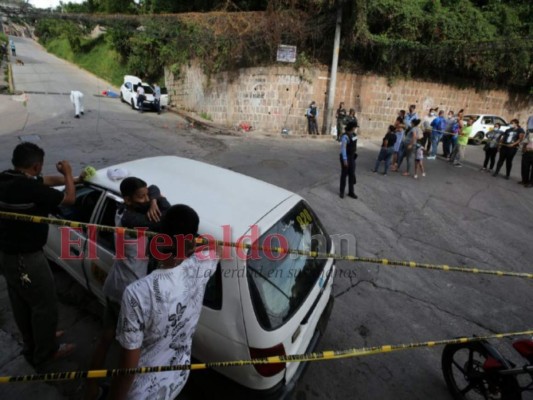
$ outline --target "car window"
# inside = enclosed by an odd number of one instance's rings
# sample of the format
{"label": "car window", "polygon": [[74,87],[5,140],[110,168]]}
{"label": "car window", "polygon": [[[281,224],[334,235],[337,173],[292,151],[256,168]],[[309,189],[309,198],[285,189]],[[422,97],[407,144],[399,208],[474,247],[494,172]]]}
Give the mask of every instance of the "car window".
{"label": "car window", "polygon": [[[260,250],[247,261],[247,277],[250,289],[253,306],[259,322],[264,329],[271,330],[278,328],[291,318],[303,303],[321,275],[327,260],[304,256],[286,255],[280,258],[278,254]],[[322,253],[329,253],[331,246],[331,241],[316,216],[304,202],[300,202],[270,229],[261,236],[255,245],[266,243],[265,246],[273,248],[285,246],[302,251],[316,251]],[[286,243],[281,243],[280,237],[283,237]]]}
{"label": "car window", "polygon": [[482,123],[485,124],[493,124],[493,119],[494,118],[485,116],[484,118],[483,116],[483,119]]}
{"label": "car window", "polygon": [[471,119],[473,123],[475,122],[479,119],[479,115],[468,115],[464,116],[464,121],[468,121],[466,120]]}
{"label": "car window", "polygon": [[[118,206],[118,202],[113,198],[108,195],[104,200],[100,217],[97,222],[98,224],[110,226],[115,226],[115,216]],[[116,252],[115,251],[115,243],[114,232],[109,231],[99,231],[97,237],[97,243],[99,247],[102,247],[112,253]]]}
{"label": "car window", "polygon": [[203,303],[204,306],[214,309],[219,310],[222,308],[222,280],[221,265],[219,261],[215,273],[211,276],[206,286],[204,298]]}
{"label": "car window", "polygon": [[507,125],[506,121],[501,118],[497,117],[494,117],[494,123],[498,123],[502,126],[503,126]]}
{"label": "car window", "polygon": [[146,85],[142,85],[146,94],[153,94],[154,92],[151,86]]}
{"label": "car window", "polygon": [[90,186],[82,185],[76,185],[76,199],[75,204],[67,206],[59,206],[57,216],[63,219],[65,219],[85,223],[90,223],[91,217],[102,194],[102,190]]}
{"label": "car window", "polygon": [[125,86],[127,89],[131,89],[132,86],[130,82],[126,82],[125,85]]}

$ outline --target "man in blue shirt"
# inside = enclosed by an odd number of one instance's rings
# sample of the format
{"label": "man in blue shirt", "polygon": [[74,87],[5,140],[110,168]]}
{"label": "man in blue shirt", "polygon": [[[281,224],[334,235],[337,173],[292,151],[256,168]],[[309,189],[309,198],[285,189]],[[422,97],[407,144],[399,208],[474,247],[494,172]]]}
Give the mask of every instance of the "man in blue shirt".
{"label": "man in blue shirt", "polygon": [[438,117],[434,119],[431,123],[432,130],[432,134],[431,138],[432,142],[431,151],[431,155],[427,157],[428,160],[432,160],[436,159],[437,150],[438,144],[442,138],[444,130],[446,126],[446,121],[444,117],[444,111],[442,110],[438,113]]}
{"label": "man in blue shirt", "polygon": [[351,122],[346,125],[345,130],[341,137],[340,159],[341,167],[340,190],[340,197],[344,199],[344,194],[346,183],[346,178],[348,177],[349,184],[348,191],[349,189],[348,196],[354,199],[358,198],[354,191],[354,185],[356,184],[355,169],[356,166],[355,161],[357,157],[357,135],[355,134],[356,124],[355,122]]}

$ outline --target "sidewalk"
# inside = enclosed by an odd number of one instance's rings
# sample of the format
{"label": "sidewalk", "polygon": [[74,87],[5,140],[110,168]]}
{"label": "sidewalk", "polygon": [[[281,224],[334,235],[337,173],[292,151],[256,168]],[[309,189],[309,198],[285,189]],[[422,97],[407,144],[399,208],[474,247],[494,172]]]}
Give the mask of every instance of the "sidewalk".
{"label": "sidewalk", "polygon": [[198,114],[192,112],[188,112],[174,107],[170,107],[166,109],[171,112],[175,113],[183,118],[196,128],[207,131],[209,133],[217,135],[221,135],[241,137],[280,137],[286,139],[301,139],[318,140],[335,141],[335,137],[331,135],[321,135],[295,134],[290,133],[286,134],[270,132],[258,129],[246,132],[241,130],[233,129],[223,124],[218,123],[201,118]]}

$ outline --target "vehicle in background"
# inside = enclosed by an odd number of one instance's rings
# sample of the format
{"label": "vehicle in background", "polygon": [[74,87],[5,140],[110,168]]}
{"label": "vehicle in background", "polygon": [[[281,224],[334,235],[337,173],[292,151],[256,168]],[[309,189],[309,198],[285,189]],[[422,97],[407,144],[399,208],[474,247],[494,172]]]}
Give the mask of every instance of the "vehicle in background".
{"label": "vehicle in background", "polygon": [[475,114],[473,115],[465,115],[463,119],[465,125],[468,118],[470,118],[473,120],[472,131],[469,137],[469,141],[476,145],[481,144],[486,138],[488,132],[494,129],[494,124],[499,122],[501,126],[500,130],[504,131],[510,128],[510,125],[506,122],[504,118],[494,115]]}
{"label": "vehicle in background", "polygon": [[[120,97],[121,101],[131,105],[132,109],[139,109],[137,99],[138,98],[137,89],[140,84],[143,87],[146,98],[143,103],[143,109],[156,110],[156,107],[154,95],[154,89],[150,84],[141,81],[141,79],[135,76],[127,75],[124,78],[124,82],[121,86],[120,91]],[[161,88],[161,94],[160,105],[162,109],[168,106],[169,100],[166,88]]]}

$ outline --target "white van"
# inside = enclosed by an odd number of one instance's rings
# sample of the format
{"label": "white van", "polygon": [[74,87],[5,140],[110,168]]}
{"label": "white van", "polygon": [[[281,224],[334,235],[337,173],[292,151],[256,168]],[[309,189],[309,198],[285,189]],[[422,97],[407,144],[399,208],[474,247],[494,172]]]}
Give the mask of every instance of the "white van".
{"label": "white van", "polygon": [[[236,249],[232,247],[230,259],[223,259],[207,285],[202,312],[193,342],[193,358],[202,362],[230,360],[240,360],[284,354],[295,354],[313,351],[325,329],[333,305],[332,288],[335,266],[332,258],[320,259],[288,255],[277,261],[267,258],[262,250],[254,260],[238,258]],[[114,166],[146,181],[148,185],[156,184],[171,204],[187,204],[194,208],[200,217],[200,233],[235,242],[244,235],[250,235],[252,226],[257,226],[260,235],[259,244],[274,247],[280,245],[272,234],[283,235],[291,249],[310,250],[333,255],[333,243],[311,207],[297,194],[247,176],[204,163],[174,156],[162,156],[128,162]],[[103,302],[102,285],[112,264],[115,251],[114,233],[98,232],[96,239],[98,259],[65,260],[60,258],[60,230],[65,227],[51,226],[47,245],[45,251],[50,260],[59,265]],[[111,181],[103,168],[89,183],[77,186],[76,205],[61,208],[56,217],[88,223],[113,225],[117,205],[122,202],[119,190],[119,182]],[[291,390],[305,364],[291,363],[287,364],[234,367],[216,370],[237,384],[238,389],[251,389],[255,396],[280,394]],[[84,232],[70,230],[70,255],[87,254],[88,247],[95,243]],[[275,239],[265,244],[264,237]]]}

